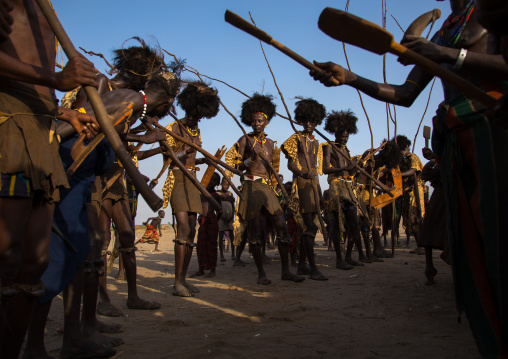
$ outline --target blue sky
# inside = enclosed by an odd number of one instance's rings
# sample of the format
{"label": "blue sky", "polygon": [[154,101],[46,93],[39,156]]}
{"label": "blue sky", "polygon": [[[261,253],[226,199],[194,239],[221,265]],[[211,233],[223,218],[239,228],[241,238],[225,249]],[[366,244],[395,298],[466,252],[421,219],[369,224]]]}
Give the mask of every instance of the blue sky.
{"label": "blue sky", "polygon": [[[222,80],[250,95],[257,91],[275,95],[278,112],[286,114],[262,54],[258,40],[225,22],[224,13],[228,9],[249,20],[249,10],[258,27],[286,46],[310,61],[331,61],[346,66],[342,45],[319,30],[317,22],[321,12],[326,6],[344,10],[346,0],[335,1],[271,0],[246,1],[218,0],[158,1],[154,0],[136,1],[102,0],[75,1],[52,0],[53,5],[74,46],[104,54],[109,60],[113,50],[121,47],[125,40],[134,36],[143,37],[151,46],[156,44],[179,57],[203,74]],[[356,90],[346,86],[327,88],[316,82],[308,74],[308,70],[274,48],[264,44],[265,51],[289,110],[293,111],[296,96],[312,97],[324,105],[328,111],[350,109],[357,114],[359,133],[349,139],[349,148],[353,155],[362,153],[370,147],[370,135],[366,119]],[[432,1],[387,0],[387,28],[398,43],[403,35],[392,16],[405,28],[420,15],[435,8],[441,9],[442,14],[433,31],[437,30],[450,12],[449,3]],[[201,121],[203,147],[211,153],[223,145],[229,148],[243,134],[226,112],[222,109],[214,119]],[[352,70],[361,76],[382,82],[382,57],[348,45],[347,53]],[[428,99],[430,84],[410,109],[396,107],[398,132],[413,140]],[[373,128],[375,146],[387,137],[386,105],[363,95],[363,100]],[[378,24],[382,24],[382,0],[350,0],[349,12]],[[239,115],[244,96],[220,83],[212,83],[219,91],[222,101],[235,116]],[[287,120],[275,116],[266,129],[269,136],[280,144],[293,133]],[[390,53],[387,57],[387,78],[389,83],[402,84],[411,68],[400,65]],[[430,126],[437,105],[444,99],[439,79],[434,87],[429,106],[422,125]],[[157,176],[162,164],[160,156],[141,162],[141,171],[150,178]],[[137,224],[154,214],[140,198]],[[88,57],[101,72],[108,69],[103,60],[97,57]],[[420,156],[424,141],[420,130],[416,143],[415,153]],[[281,172],[287,181],[291,178],[285,159],[281,159]],[[161,196],[163,184],[161,180],[155,191]],[[327,189],[326,177],[321,177],[322,189]],[[185,72],[184,78],[195,79],[194,75]],[[167,118],[160,122],[165,125],[171,121]],[[178,108],[178,115],[183,117],[183,111]],[[204,168],[198,174],[199,179],[204,172]],[[131,40],[125,46],[135,45]],[[393,136],[393,124],[389,132]]]}

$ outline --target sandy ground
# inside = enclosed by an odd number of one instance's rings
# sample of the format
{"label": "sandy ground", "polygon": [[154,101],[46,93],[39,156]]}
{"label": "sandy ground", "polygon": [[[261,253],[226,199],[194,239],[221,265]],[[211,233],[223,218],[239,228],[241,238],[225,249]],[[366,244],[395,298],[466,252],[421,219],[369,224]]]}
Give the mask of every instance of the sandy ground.
{"label": "sandy ground", "polygon": [[[424,256],[410,254],[408,249],[397,247],[395,258],[345,271],[334,269],[335,255],[323,246],[322,238],[318,234],[316,252],[320,270],[330,278],[327,282],[318,282],[307,279],[302,283],[280,281],[280,263],[277,251],[266,251],[272,260],[265,268],[273,283],[269,286],[256,285],[256,268],[246,249],[242,258],[249,264],[245,267],[233,267],[230,251],[226,253],[227,261],[218,263],[217,277],[213,279],[189,279],[201,292],[193,298],[179,298],[172,295],[174,267],[172,231],[164,230],[161,239],[160,252],[153,252],[154,245],[138,244],[138,291],[143,298],[162,302],[162,309],[155,311],[128,310],[126,306],[126,282],[108,277],[109,289],[113,304],[123,311],[124,316],[119,318],[98,317],[105,322],[123,324],[124,332],[118,335],[126,342],[117,348],[116,358],[340,358],[480,358],[465,316],[459,325],[455,307],[451,269],[434,252],[434,260],[438,273],[435,286],[425,286]],[[46,343],[49,353],[57,357],[63,336],[56,330],[63,326],[61,296],[54,301],[47,327]],[[197,270],[197,259],[194,253],[189,272]],[[116,263],[110,275],[115,276],[118,271]],[[139,239],[143,234],[138,229],[136,235]]]}

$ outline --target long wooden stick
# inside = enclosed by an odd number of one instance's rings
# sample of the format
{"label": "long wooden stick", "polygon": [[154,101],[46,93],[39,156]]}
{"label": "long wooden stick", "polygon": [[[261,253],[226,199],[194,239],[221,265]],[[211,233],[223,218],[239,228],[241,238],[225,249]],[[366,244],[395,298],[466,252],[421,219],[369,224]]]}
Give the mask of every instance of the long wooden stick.
{"label": "long wooden stick", "polygon": [[[156,195],[148,186],[143,177],[132,161],[128,153],[113,126],[108,119],[108,114],[96,88],[89,86],[84,86],[85,92],[92,106],[95,115],[100,125],[102,130],[113,149],[118,159],[126,170],[131,178],[136,188],[143,197],[152,210],[156,211],[161,208],[163,204],[163,200]],[[47,0],[37,0],[38,4],[64,51],[69,59],[77,56],[81,56],[72,43],[61,24],[51,6]]]}
{"label": "long wooden stick", "polygon": [[[225,15],[225,21],[238,28],[244,31],[262,41],[274,47],[302,65],[303,66],[310,70],[321,71],[319,68],[312,63],[293,51],[274,39],[269,35],[260,29],[254,26],[238,15],[234,13],[229,10],[226,10]],[[338,85],[338,81],[332,80]]]}
{"label": "long wooden stick", "polygon": [[[302,145],[305,160],[308,171],[312,170],[308,153],[308,148],[306,145],[307,142],[302,140],[301,134],[295,127],[291,119],[291,115],[286,103],[283,95],[278,85],[265,52],[261,40],[260,43],[261,49],[275,85],[280,96],[286,111],[291,126],[294,132],[297,136],[299,141]],[[315,204],[315,210],[318,217],[325,243],[328,243],[328,234],[321,214],[320,201],[317,184],[314,178],[310,178]],[[251,20],[253,20],[251,15]]]}

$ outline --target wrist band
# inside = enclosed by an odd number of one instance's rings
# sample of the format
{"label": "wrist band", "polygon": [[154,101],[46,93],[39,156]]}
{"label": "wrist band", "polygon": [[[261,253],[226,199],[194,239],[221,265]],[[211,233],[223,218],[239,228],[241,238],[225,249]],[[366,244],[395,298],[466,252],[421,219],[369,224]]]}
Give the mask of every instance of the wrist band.
{"label": "wrist band", "polygon": [[245,167],[246,167],[248,168],[252,162],[251,158],[249,158],[243,162]]}
{"label": "wrist band", "polygon": [[455,64],[453,67],[453,69],[458,70],[460,70],[464,62],[468,51],[466,49],[462,48],[461,48]]}

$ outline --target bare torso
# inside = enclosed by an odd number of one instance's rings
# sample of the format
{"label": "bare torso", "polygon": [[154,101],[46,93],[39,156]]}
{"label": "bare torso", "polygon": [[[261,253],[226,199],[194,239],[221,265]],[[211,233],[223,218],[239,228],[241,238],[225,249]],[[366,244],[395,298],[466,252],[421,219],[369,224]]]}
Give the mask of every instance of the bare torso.
{"label": "bare torso", "polygon": [[[14,9],[10,13],[14,20],[11,33],[8,40],[4,42],[0,42],[0,51],[21,61],[34,66],[54,69],[55,61],[55,37],[45,18],[35,0],[13,0]],[[26,84],[26,86],[34,88],[38,92],[49,97],[56,98],[54,90],[40,85]]]}
{"label": "bare torso", "polygon": [[[273,160],[273,156],[274,142],[270,139],[266,137],[266,141],[259,141],[254,138],[250,133],[248,142],[244,135],[239,141],[239,152],[243,161],[244,161],[251,157],[254,151],[263,153],[266,159],[271,162]],[[268,165],[258,156],[246,170],[246,173],[252,175],[261,176],[267,178],[270,176],[270,169]],[[251,144],[254,143],[254,146]]]}

